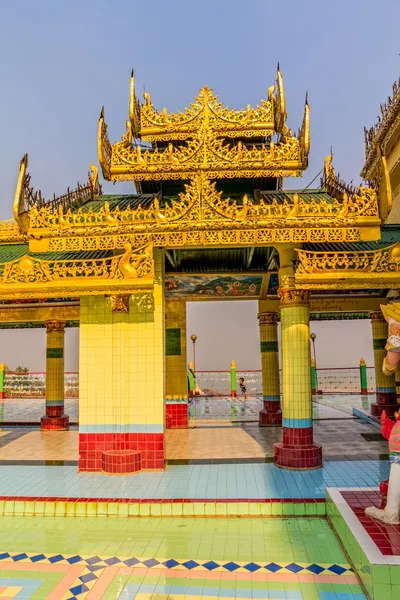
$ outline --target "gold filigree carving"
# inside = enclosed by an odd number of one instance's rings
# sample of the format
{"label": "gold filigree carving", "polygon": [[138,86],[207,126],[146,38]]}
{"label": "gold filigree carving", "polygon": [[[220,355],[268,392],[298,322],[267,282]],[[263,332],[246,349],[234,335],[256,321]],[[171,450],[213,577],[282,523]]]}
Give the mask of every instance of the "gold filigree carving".
{"label": "gold filigree carving", "polygon": [[374,311],[369,314],[370,320],[374,322],[385,322],[385,318],[382,312],[380,311]]}
{"label": "gold filigree carving", "polygon": [[278,295],[280,299],[281,306],[287,307],[298,306],[304,306],[309,304],[309,291],[304,289],[288,289],[280,288],[278,291]]}
{"label": "gold filigree carving", "polygon": [[97,235],[86,235],[82,234],[78,236],[48,239],[48,250],[52,252],[110,249],[123,249],[126,243],[131,241],[134,248],[149,243],[157,247],[166,247],[175,248],[190,247],[217,246],[272,245],[276,243],[290,243],[357,242],[362,240],[361,235],[362,229],[358,227],[346,228],[335,228],[331,227],[317,228],[288,228],[243,230],[239,225],[239,229],[215,230],[211,229],[206,231],[198,230],[190,231],[142,233],[112,234],[103,237],[100,231]]}
{"label": "gold filigree carving", "polygon": [[270,137],[274,132],[274,99],[262,100],[260,105],[255,108],[248,107],[244,110],[231,110],[223,104],[208,86],[204,86],[200,91],[194,102],[184,112],[168,113],[165,108],[160,112],[155,109],[148,94],[146,96],[146,102],[141,108],[140,116],[141,134],[142,139],[152,142],[157,141],[185,140],[195,134],[201,123],[207,120],[217,135],[231,137]]}
{"label": "gold filigree carving", "polygon": [[20,228],[17,222],[13,219],[8,219],[10,220],[0,221],[0,241],[3,243],[13,243],[26,241],[26,236],[21,233]]}
{"label": "gold filigree carving", "polygon": [[27,171],[28,163],[28,156],[26,153],[20,162],[20,169],[14,199],[13,210],[14,218],[23,234],[27,232],[30,226],[30,210],[33,208],[36,212],[41,209],[45,209],[49,214],[58,209],[66,211],[71,208],[76,208],[90,200],[97,199],[102,192],[101,186],[99,183],[97,167],[91,164],[87,184],[83,185],[78,183],[76,188],[73,190],[68,189],[65,194],[58,196],[54,195],[53,199],[47,200],[43,197],[40,190],[34,191],[33,187],[30,185],[31,177]]}
{"label": "gold filigree carving", "polygon": [[400,244],[398,243],[381,250],[360,252],[317,252],[298,250],[298,254],[299,262],[296,273],[299,274],[306,274],[336,272],[346,272],[346,275],[351,277],[352,273],[396,273],[400,272]]}
{"label": "gold filigree carving", "polygon": [[314,228],[332,227],[338,228],[379,225],[379,214],[375,190],[363,187],[359,195],[352,197],[345,196],[343,200],[320,197],[311,201],[296,192],[287,192],[267,201],[263,198],[256,202],[245,195],[241,201],[234,201],[229,198],[223,198],[222,193],[216,189],[216,183],[211,181],[205,173],[198,173],[185,187],[185,192],[179,194],[179,200],[167,202],[161,207],[160,200],[156,196],[151,206],[111,210],[107,201],[98,211],[81,209],[64,211],[61,205],[56,212],[50,206],[34,207],[30,211],[30,232],[36,237],[36,230],[41,230],[41,237],[68,236],[72,238],[78,235],[91,236],[97,233],[104,236],[118,232],[127,233],[163,232],[167,231],[176,232],[178,227],[187,231],[213,227],[222,228],[227,227],[235,237],[234,228],[265,229],[296,228],[301,230],[307,227]]}
{"label": "gold filigree carving", "polygon": [[[193,104],[183,112],[169,113],[164,109],[160,112],[155,109],[148,93],[144,93],[145,101],[141,107],[136,96],[133,73],[130,80],[129,114],[126,131],[121,141],[111,146],[108,138],[103,109],[100,116],[98,128],[98,155],[104,177],[113,181],[133,180],[139,183],[144,180],[157,181],[168,179],[190,179],[200,171],[206,172],[209,179],[245,177],[275,177],[300,176],[307,163],[310,142],[309,107],[306,101],[303,125],[298,137],[286,126],[286,108],[282,76],[278,67],[277,84],[268,90],[268,99],[263,101],[255,108],[248,107],[244,110],[233,110],[224,106],[210,88],[204,86]],[[152,146],[147,148],[143,143],[132,142],[138,137]],[[279,134],[278,142],[274,143],[271,139],[274,132]],[[249,143],[255,139],[259,140],[257,144]]]}
{"label": "gold filigree carving", "polygon": [[370,129],[364,128],[365,153],[366,159],[361,175],[366,178],[371,178],[371,173],[375,171],[374,165],[377,155],[377,149],[380,148],[385,155],[387,144],[391,139],[394,133],[400,125],[400,79],[392,84],[392,96],[388,97],[386,102],[380,105],[381,113],[377,121]]}
{"label": "gold filigree carving", "polygon": [[[191,138],[181,145],[168,144],[167,148],[144,149],[139,145],[134,146],[126,139],[113,145],[110,167],[110,176],[106,177],[108,171],[103,169],[104,176],[113,181],[123,181],[130,180],[141,181],[146,180],[185,179],[192,178],[196,172],[205,171],[210,179],[222,178],[249,177],[300,176],[302,171],[300,141],[294,136],[287,136],[278,143],[271,142],[267,144],[247,146],[240,141],[236,143],[226,143],[208,124],[204,121]],[[104,162],[101,149],[100,163]]]}
{"label": "gold filigree carving", "polygon": [[64,332],[65,326],[66,323],[64,321],[56,320],[49,320],[51,321],[46,321],[45,326],[46,324],[46,329],[47,333],[60,332]]}
{"label": "gold filigree carving", "polygon": [[112,296],[111,297],[111,306],[112,312],[117,312],[128,313],[129,311],[129,303],[130,295],[114,295]]}
{"label": "gold filigree carving", "polygon": [[258,314],[259,325],[277,325],[278,318],[278,314],[274,312],[266,312],[262,313]]}
{"label": "gold filigree carving", "polygon": [[130,244],[126,244],[124,254],[103,259],[56,261],[48,261],[40,260],[28,255],[14,261],[0,264],[0,271],[2,275],[0,279],[0,285],[23,283],[39,284],[59,281],[66,279],[72,280],[77,279],[88,279],[92,280],[107,279],[129,279],[150,277],[154,276],[154,261],[149,247],[137,249],[133,252]]}

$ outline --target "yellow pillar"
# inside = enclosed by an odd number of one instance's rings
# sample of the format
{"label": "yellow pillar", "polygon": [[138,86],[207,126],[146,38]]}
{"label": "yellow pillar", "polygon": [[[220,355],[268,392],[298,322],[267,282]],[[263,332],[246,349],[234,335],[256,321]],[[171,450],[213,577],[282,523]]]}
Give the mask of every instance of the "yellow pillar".
{"label": "yellow pillar", "polygon": [[118,296],[113,298],[102,296],[81,297],[80,310],[80,380],[79,469],[83,471],[103,471],[115,473],[125,473],[145,469],[164,469],[164,404],[165,382],[164,331],[164,298],[163,251],[154,250],[155,274],[153,292],[145,292],[130,296]]}
{"label": "yellow pillar", "polygon": [[379,417],[384,409],[392,417],[398,408],[396,394],[395,375],[390,376],[384,375],[382,368],[384,359],[386,355],[385,347],[387,342],[388,332],[388,325],[381,311],[375,311],[370,314],[372,329],[374,358],[376,385],[376,403],[371,405],[371,414]]}
{"label": "yellow pillar", "polygon": [[166,302],[166,313],[165,317],[166,333],[165,347],[166,359],[166,395],[165,399],[166,425],[167,428],[188,428],[188,384],[186,348],[186,302],[170,300]]}
{"label": "yellow pillar", "polygon": [[280,265],[279,275],[280,283],[279,291],[281,320],[282,346],[282,414],[283,436],[282,442],[274,445],[274,459],[277,466],[293,469],[306,469],[319,468],[322,464],[322,449],[320,445],[313,442],[311,371],[310,329],[309,320],[309,291],[295,288],[293,266],[296,255],[293,247],[283,247],[279,249]]}
{"label": "yellow pillar", "polygon": [[53,320],[46,322],[46,336],[47,340],[46,357],[46,414],[41,420],[41,429],[48,430],[61,430],[69,428],[69,417],[64,414],[64,350],[65,322]]}
{"label": "yellow pillar", "polygon": [[259,414],[259,426],[282,425],[282,414],[280,400],[279,364],[278,351],[278,337],[277,314],[273,312],[263,312],[263,305],[264,301],[259,300],[259,312],[258,316],[260,333],[260,343],[262,370],[263,401],[264,405],[263,409]]}

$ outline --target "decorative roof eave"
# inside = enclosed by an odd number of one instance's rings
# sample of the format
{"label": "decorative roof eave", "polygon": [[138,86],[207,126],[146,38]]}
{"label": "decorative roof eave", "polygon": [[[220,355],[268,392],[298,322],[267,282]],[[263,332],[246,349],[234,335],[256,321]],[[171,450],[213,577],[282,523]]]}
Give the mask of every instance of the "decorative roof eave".
{"label": "decorative roof eave", "polygon": [[296,269],[295,280],[297,286],[306,289],[373,289],[377,288],[384,289],[400,289],[400,242],[379,250],[360,252],[317,252],[298,250],[298,257],[299,261]]}
{"label": "decorative roof eave", "polygon": [[[99,210],[55,211],[45,207],[32,209],[29,233],[30,247],[32,251],[40,252],[84,249],[84,243],[87,249],[106,249],[121,248],[127,241],[136,246],[152,243],[157,246],[174,247],[214,246],[269,245],[279,242],[306,242],[378,240],[380,236],[380,224],[376,195],[373,189],[364,189],[356,198],[343,202],[320,193],[317,201],[303,198],[302,193],[294,192],[277,193],[277,197],[266,200],[262,197],[256,202],[245,195],[240,202],[225,198],[205,174],[200,173],[185,185],[186,191],[180,194],[178,199],[161,206],[158,196],[145,207],[139,206],[111,210],[107,201]],[[97,246],[96,238],[101,239],[101,245]]]}
{"label": "decorative roof eave", "polygon": [[[133,145],[133,137],[130,122],[126,132],[121,141],[110,146],[103,111],[99,119],[98,136],[98,155],[104,177],[109,180],[116,181],[132,180],[137,181],[153,181],[167,179],[188,179],[200,172],[206,172],[209,178],[260,177],[277,177],[300,176],[307,162],[309,147],[309,127],[303,124],[300,141],[286,126],[278,143],[271,142],[260,146],[248,146],[239,141],[235,144],[226,142],[218,136],[214,130],[207,125],[201,126],[190,140],[181,145],[168,144],[167,148],[143,149],[141,145]],[[305,116],[305,124],[310,122]]]}
{"label": "decorative roof eave", "polygon": [[26,243],[27,240],[26,235],[22,234],[19,226],[17,222],[13,219],[8,219],[10,220],[0,221],[0,244],[8,244],[13,243],[17,244]]}
{"label": "decorative roof eave", "polygon": [[364,128],[365,148],[366,161],[360,175],[365,179],[374,179],[379,162],[378,152],[379,148],[385,156],[387,150],[395,136],[398,137],[400,125],[400,80],[395,82],[392,87],[393,91],[392,97],[388,97],[387,102],[380,105],[382,118],[378,117],[378,122],[369,129]]}
{"label": "decorative roof eave", "polygon": [[154,261],[152,255],[152,248],[148,247],[134,250],[127,243],[124,254],[102,259],[84,259],[61,261],[56,260],[48,261],[37,259],[30,255],[26,255],[19,259],[0,264],[0,299],[33,298],[53,298],[73,296],[108,294],[129,294],[145,290],[151,290],[154,286]]}
{"label": "decorative roof eave", "polygon": [[[30,185],[31,178],[27,171],[28,163],[28,156],[26,153],[21,160],[18,178],[14,197],[13,210],[14,221],[6,222],[3,228],[0,223],[0,242],[13,241],[26,241],[26,235],[30,226],[30,209],[34,206],[38,208],[46,207],[54,210],[60,207],[64,209],[73,207],[77,207],[90,200],[96,199],[102,192],[98,177],[98,170],[96,166],[91,164],[86,185],[77,184],[77,187],[73,190],[68,189],[66,193],[58,197],[54,196],[52,200],[46,200],[43,198],[40,190],[35,192]],[[19,236],[17,236],[17,228],[19,232]]]}
{"label": "decorative roof eave", "polygon": [[360,196],[373,193],[377,199],[379,210],[379,216],[383,224],[386,222],[392,208],[392,193],[389,174],[386,159],[378,148],[379,171],[374,180],[374,185],[369,187],[361,186],[356,187],[348,185],[337,176],[332,165],[332,155],[326,156],[324,167],[324,175],[322,184],[332,196],[342,198],[343,202],[354,201],[358,202]]}

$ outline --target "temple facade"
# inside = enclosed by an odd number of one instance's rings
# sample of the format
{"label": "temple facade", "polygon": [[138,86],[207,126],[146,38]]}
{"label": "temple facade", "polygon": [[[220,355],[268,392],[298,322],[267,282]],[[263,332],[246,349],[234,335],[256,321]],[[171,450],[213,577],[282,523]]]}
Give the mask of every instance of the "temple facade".
{"label": "temple facade", "polygon": [[[393,414],[397,407],[395,377],[382,374],[381,367],[388,327],[379,307],[399,297],[400,229],[396,222],[400,178],[397,159],[400,146],[397,86],[383,125],[366,134],[365,186],[350,187],[337,177],[329,155],[318,189],[285,190],[284,178],[301,176],[307,167],[310,147],[310,108],[306,97],[303,120],[297,135],[288,128],[283,78],[278,67],[276,81],[258,107],[241,110],[228,109],[206,85],[190,107],[179,113],[156,110],[148,93],[141,104],[137,98],[133,73],[130,80],[129,115],[121,141],[110,144],[103,108],[98,125],[98,158],[104,180],[134,182],[136,194],[103,195],[96,166],[91,165],[87,183],[49,201],[31,187],[27,155],[21,161],[11,220],[0,224],[0,327],[7,328],[29,326],[46,327],[47,346],[46,410],[40,426],[52,430],[68,428],[63,389],[65,327],[80,326],[79,402],[79,470],[129,473],[144,469],[164,469],[165,428],[188,426],[188,396],[186,342],[186,302],[195,300],[258,299],[264,407],[260,414],[260,426],[282,426],[282,441],[275,445],[275,463],[282,468],[317,469],[322,463],[322,447],[313,441],[310,319],[371,318],[378,389],[373,414]],[[281,320],[282,344],[278,349],[277,321]],[[282,399],[280,393],[278,352],[282,363]]]}

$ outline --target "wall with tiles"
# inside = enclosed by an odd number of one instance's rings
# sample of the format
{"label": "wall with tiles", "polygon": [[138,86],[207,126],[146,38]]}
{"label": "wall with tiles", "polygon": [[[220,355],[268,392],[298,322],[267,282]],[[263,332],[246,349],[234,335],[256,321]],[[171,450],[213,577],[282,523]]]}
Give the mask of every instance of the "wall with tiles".
{"label": "wall with tiles", "polygon": [[[90,458],[96,461],[96,470],[99,470],[99,455],[102,438],[85,438],[84,435],[114,434],[113,439],[108,435],[108,449],[138,449],[138,441],[145,441],[145,436],[164,435],[164,397],[165,393],[163,257],[161,251],[154,250],[156,274],[153,295],[131,295],[128,312],[112,312],[111,299],[103,296],[90,296],[81,298],[80,355],[80,396],[79,400],[80,422],[80,455],[95,452]],[[157,436],[157,454],[160,459],[159,440]],[[142,466],[155,468],[155,464],[143,464],[142,456]],[[79,468],[86,468],[82,462]],[[126,434],[130,437],[120,437]]]}

